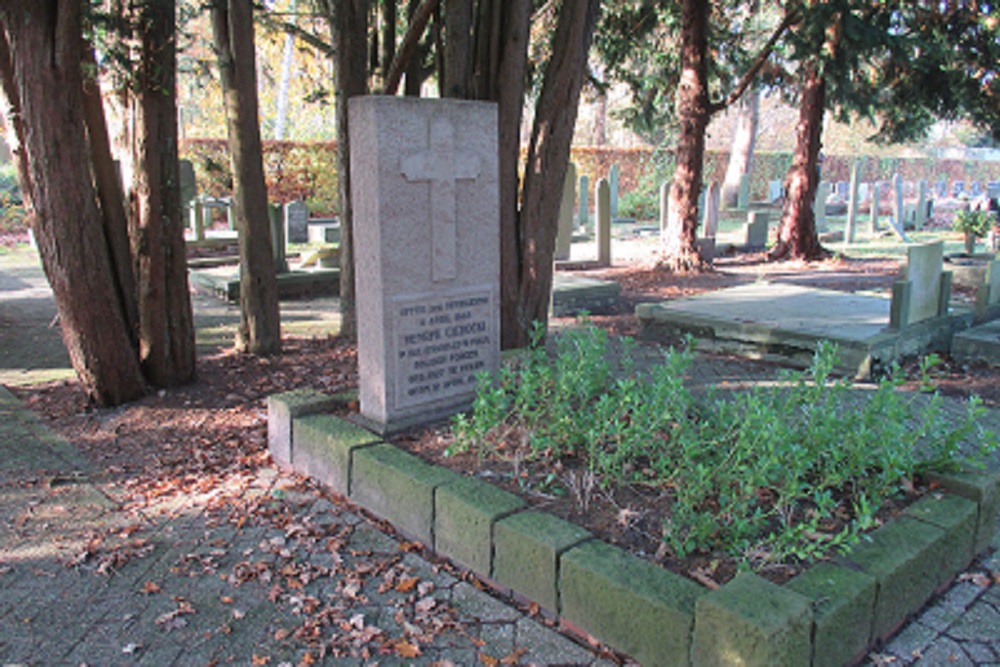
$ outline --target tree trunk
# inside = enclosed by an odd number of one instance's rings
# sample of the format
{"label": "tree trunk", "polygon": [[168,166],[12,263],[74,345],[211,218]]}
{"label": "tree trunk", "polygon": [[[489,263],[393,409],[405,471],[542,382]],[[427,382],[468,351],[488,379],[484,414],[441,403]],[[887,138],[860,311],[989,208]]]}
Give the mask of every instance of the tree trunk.
{"label": "tree trunk", "polygon": [[778,232],[778,243],[769,255],[771,260],[788,259],[811,260],[830,255],[820,244],[816,231],[813,204],[820,178],[817,167],[820,150],[826,88],[826,82],[815,63],[805,63],[803,67],[803,78],[793,162],[785,181],[787,195]]}
{"label": "tree trunk", "polygon": [[21,172],[28,181],[21,187],[30,194],[35,213],[34,231],[45,271],[56,300],[63,338],[72,363],[88,396],[100,405],[116,405],[139,397],[144,389],[136,352],[121,308],[103,220],[91,174],[90,152],[84,120],[80,112],[83,107],[81,3],[74,0],[43,1],[6,2],[0,11],[0,27],[6,42],[8,59],[0,64],[4,80],[14,83],[10,104],[24,118],[24,156],[28,165]]}
{"label": "tree trunk", "polygon": [[463,99],[468,97],[468,75],[472,52],[471,33],[473,10],[473,0],[448,0],[445,4],[445,26],[444,83],[442,87],[442,97]]}
{"label": "tree trunk", "polygon": [[136,24],[140,64],[134,93],[131,98],[134,123],[132,154],[135,167],[133,189],[135,243],[140,321],[140,361],[146,378],[156,387],[173,387],[193,380],[195,376],[195,337],[187,275],[184,220],[180,197],[176,88],[175,7],[173,0],[143,4]]}
{"label": "tree trunk", "polygon": [[710,117],[710,109],[707,81],[707,35],[710,6],[708,0],[683,0],[681,18],[681,74],[677,97],[677,112],[679,123],[679,135],[675,170],[670,190],[667,227],[665,231],[663,254],[658,263],[659,268],[679,272],[706,269],[707,265],[697,251],[698,199],[702,183],[705,133]]}
{"label": "tree trunk", "polygon": [[353,208],[351,196],[350,144],[348,118],[348,98],[366,94],[368,89],[365,62],[368,9],[368,0],[340,0],[326,2],[326,14],[331,26],[333,42],[337,45],[335,60],[336,115],[337,121],[337,157],[340,229],[340,291],[341,335],[351,340],[357,337],[354,252],[353,243]]}
{"label": "tree trunk", "polygon": [[558,216],[575,124],[582,82],[587,69],[587,59],[600,2],[596,0],[564,0],[561,6],[552,48],[535,114],[525,169],[519,217],[521,265],[519,270],[516,321],[508,324],[516,327],[509,339],[517,346],[527,345],[534,322],[547,323],[552,284],[553,258]]}
{"label": "tree trunk", "polygon": [[212,19],[226,111],[228,140],[234,185],[233,204],[239,234],[241,319],[235,346],[242,351],[258,354],[271,354],[280,351],[280,319],[266,186],[264,179],[258,114],[252,5],[251,0],[213,0]]}
{"label": "tree trunk", "polygon": [[728,208],[733,208],[737,206],[742,177],[750,173],[757,134],[759,115],[760,93],[754,90],[750,95],[742,100],[738,109],[735,122],[727,170],[721,191],[722,205]]}

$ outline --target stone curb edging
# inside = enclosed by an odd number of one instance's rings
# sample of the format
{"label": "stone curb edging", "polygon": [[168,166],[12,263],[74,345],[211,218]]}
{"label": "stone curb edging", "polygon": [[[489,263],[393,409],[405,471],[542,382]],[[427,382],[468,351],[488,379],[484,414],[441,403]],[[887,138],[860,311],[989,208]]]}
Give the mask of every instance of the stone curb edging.
{"label": "stone curb edging", "polygon": [[1000,511],[1000,477],[971,470],[931,478],[937,489],[907,509],[903,516],[866,535],[849,556],[817,564],[780,587],[752,573],[743,573],[714,591],[600,541],[582,528],[530,508],[520,498],[484,482],[427,463],[349,421],[326,413],[355,399],[353,392],[330,396],[311,390],[295,390],[268,398],[268,443],[275,462],[312,478],[394,524],[403,533],[501,587],[538,603],[569,629],[584,632],[648,665],[835,666],[859,660],[873,643],[889,635],[983,551],[989,548]]}

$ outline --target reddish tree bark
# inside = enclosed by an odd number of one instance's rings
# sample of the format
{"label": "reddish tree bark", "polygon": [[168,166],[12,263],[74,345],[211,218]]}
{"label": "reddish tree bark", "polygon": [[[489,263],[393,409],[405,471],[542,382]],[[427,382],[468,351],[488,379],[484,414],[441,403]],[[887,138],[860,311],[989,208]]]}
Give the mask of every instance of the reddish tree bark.
{"label": "reddish tree bark", "polygon": [[812,206],[820,179],[817,167],[821,147],[822,123],[825,105],[826,83],[822,74],[814,63],[807,63],[803,67],[801,96],[792,165],[786,177],[785,183],[787,195],[778,232],[778,240],[768,257],[773,260],[788,259],[818,259],[830,255],[821,245],[816,232],[814,211]]}
{"label": "reddish tree bark", "polygon": [[676,157],[676,166],[670,189],[667,226],[664,235],[663,255],[658,262],[658,268],[681,273],[708,267],[697,251],[698,199],[702,182],[705,133],[712,112],[708,96],[707,38],[710,3],[706,0],[683,0],[681,16],[682,43],[681,50],[681,75],[677,96],[677,111],[680,128]]}
{"label": "reddish tree bark", "polygon": [[215,0],[212,9],[212,20],[227,117],[227,131],[234,184],[233,205],[239,232],[241,320],[236,342],[237,349],[256,354],[272,354],[281,350],[280,320],[266,187],[264,179],[258,113],[252,7],[251,0]]}
{"label": "reddish tree bark", "polygon": [[73,365],[88,396],[100,405],[116,405],[140,397],[144,388],[138,360],[122,308],[97,193],[91,179],[90,150],[83,116],[82,45],[81,4],[75,0],[44,2],[23,0],[5,3],[0,10],[0,24],[7,58],[0,62],[4,81],[13,83],[9,105],[23,117],[23,155],[27,164],[20,169],[35,213],[33,228],[46,275],[52,288],[60,318],[62,335]]}

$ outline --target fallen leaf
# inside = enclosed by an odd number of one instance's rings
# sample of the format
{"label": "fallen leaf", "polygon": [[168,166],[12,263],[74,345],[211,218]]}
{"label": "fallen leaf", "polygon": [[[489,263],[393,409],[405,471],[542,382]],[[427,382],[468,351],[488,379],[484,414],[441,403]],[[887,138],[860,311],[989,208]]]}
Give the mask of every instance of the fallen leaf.
{"label": "fallen leaf", "polygon": [[317,658],[310,652],[306,652],[298,663],[298,667],[308,667],[317,663]]}
{"label": "fallen leaf", "polygon": [[428,613],[436,606],[437,602],[433,597],[426,597],[415,603],[415,609],[418,614],[424,614]]}
{"label": "fallen leaf", "polygon": [[146,581],[142,588],[142,593],[149,595],[158,593],[161,591],[161,587],[156,582],[150,581]]}
{"label": "fallen leaf", "polygon": [[222,596],[220,599],[221,603],[229,605],[234,603],[235,601],[233,597],[229,596]]}
{"label": "fallen leaf", "polygon": [[415,644],[404,641],[399,641],[395,646],[396,653],[401,657],[406,658],[414,658],[421,655],[420,647]]}
{"label": "fallen leaf", "polygon": [[273,636],[276,641],[281,641],[285,639],[290,635],[290,631],[284,628],[280,628],[275,631]]}
{"label": "fallen leaf", "polygon": [[483,653],[479,653],[478,657],[481,662],[488,667],[498,667],[499,663],[499,660],[488,655]]}
{"label": "fallen leaf", "polygon": [[252,660],[251,665],[265,665],[269,663],[271,659],[270,656],[260,656],[256,654],[252,654]]}
{"label": "fallen leaf", "polygon": [[500,660],[500,663],[504,665],[517,665],[519,662],[521,657],[526,653],[528,649],[524,647],[522,647],[513,651],[512,653]]}
{"label": "fallen leaf", "polygon": [[413,590],[419,582],[419,577],[411,577],[403,580],[396,584],[395,589],[398,592],[403,593],[407,593]]}

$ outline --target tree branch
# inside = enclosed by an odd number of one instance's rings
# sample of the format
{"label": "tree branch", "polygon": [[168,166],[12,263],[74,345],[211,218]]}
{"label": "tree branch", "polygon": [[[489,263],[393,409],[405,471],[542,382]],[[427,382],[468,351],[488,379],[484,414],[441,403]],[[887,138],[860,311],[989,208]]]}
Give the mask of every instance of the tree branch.
{"label": "tree branch", "polygon": [[723,100],[715,102],[709,104],[709,113],[714,114],[725,109],[737,101],[754,81],[760,71],[766,63],[779,39],[799,18],[797,10],[788,9],[784,17],[771,36],[758,53],[752,64],[744,74],[734,90]]}
{"label": "tree branch", "polygon": [[397,53],[390,67],[382,93],[386,95],[395,95],[403,74],[419,43],[421,37],[432,15],[440,3],[440,0],[423,0],[413,16],[409,26]]}
{"label": "tree branch", "polygon": [[321,39],[312,33],[290,22],[276,19],[266,13],[262,13],[259,19],[265,26],[271,29],[281,31],[294,36],[327,56],[332,56],[336,53],[333,45]]}

